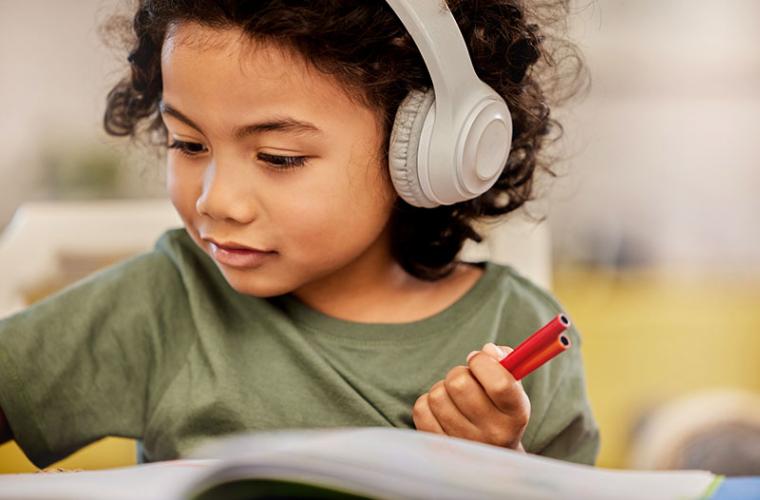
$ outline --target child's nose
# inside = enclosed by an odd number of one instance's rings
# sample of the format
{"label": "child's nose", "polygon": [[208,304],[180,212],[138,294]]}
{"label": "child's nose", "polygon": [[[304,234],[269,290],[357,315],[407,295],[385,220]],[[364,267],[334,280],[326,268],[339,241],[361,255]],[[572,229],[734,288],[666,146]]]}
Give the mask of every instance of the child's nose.
{"label": "child's nose", "polygon": [[196,210],[201,215],[205,215],[217,220],[233,220],[240,223],[249,223],[255,219],[257,211],[254,193],[251,188],[253,180],[248,178],[244,169],[237,165],[233,159],[223,162],[215,159],[207,165],[203,179],[203,184],[200,197],[196,200]]}

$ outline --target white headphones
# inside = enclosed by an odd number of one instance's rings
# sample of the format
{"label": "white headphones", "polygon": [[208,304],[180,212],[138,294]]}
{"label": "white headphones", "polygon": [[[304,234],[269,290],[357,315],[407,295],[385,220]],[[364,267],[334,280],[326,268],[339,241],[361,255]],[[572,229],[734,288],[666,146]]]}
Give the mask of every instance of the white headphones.
{"label": "white headphones", "polygon": [[432,80],[433,89],[425,92],[413,90],[403,100],[396,114],[389,145],[389,166],[393,185],[401,197],[411,205],[428,208],[460,202],[480,196],[494,185],[505,166],[511,146],[512,124],[509,108],[500,95],[478,77],[473,68],[464,39],[454,18],[444,0],[386,0],[408,31],[422,55]]}

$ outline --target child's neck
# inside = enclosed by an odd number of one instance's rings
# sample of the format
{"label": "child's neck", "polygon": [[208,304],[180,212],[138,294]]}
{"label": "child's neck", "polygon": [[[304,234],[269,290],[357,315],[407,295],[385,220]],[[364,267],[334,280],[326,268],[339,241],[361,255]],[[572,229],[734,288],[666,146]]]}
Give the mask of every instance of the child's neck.
{"label": "child's neck", "polygon": [[484,272],[479,266],[459,262],[449,277],[433,282],[418,279],[405,272],[395,261],[385,263],[384,271],[362,272],[347,267],[327,278],[293,292],[300,300],[312,308],[332,317],[355,322],[374,323],[405,323],[425,319],[442,311],[454,303],[476,284]]}

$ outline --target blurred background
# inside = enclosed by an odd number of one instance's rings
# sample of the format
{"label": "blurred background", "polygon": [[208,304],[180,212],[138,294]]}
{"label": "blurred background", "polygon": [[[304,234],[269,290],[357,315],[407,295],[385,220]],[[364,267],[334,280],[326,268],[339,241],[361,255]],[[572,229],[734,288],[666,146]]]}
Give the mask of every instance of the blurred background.
{"label": "blurred background", "polygon": [[[581,332],[590,400],[601,428],[602,444],[598,465],[606,467],[704,467],[704,463],[662,459],[685,450],[679,432],[703,417],[704,425],[722,424],[720,437],[748,429],[757,437],[759,411],[754,398],[760,391],[760,134],[760,3],[753,0],[599,0],[574,3],[569,32],[583,53],[593,79],[588,94],[556,111],[566,130],[558,149],[560,177],[551,182],[530,211],[548,217],[552,241],[552,289]],[[151,199],[164,197],[162,164],[154,155],[104,135],[101,124],[106,93],[126,70],[126,53],[106,47],[99,38],[98,26],[110,15],[133,3],[126,0],[35,0],[28,2],[0,0],[0,217],[0,230],[6,226],[19,206],[34,200]],[[61,467],[95,469],[135,463],[134,441],[108,437],[56,465]],[[36,471],[14,444],[0,445],[0,472]],[[708,455],[721,447],[713,442]]]}

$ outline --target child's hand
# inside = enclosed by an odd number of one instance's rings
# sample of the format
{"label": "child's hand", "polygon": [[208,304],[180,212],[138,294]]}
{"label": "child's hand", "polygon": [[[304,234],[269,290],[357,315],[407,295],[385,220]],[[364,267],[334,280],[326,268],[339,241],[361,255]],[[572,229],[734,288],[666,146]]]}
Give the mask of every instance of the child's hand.
{"label": "child's hand", "polygon": [[530,402],[520,383],[498,361],[513,350],[508,347],[498,347],[491,343],[484,346],[482,351],[472,351],[467,358],[467,366],[457,366],[449,371],[444,380],[436,382],[429,391],[418,398],[413,407],[413,419],[417,430],[449,435],[523,451],[521,440],[530,416]]}

